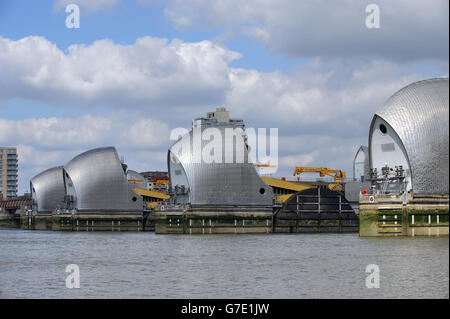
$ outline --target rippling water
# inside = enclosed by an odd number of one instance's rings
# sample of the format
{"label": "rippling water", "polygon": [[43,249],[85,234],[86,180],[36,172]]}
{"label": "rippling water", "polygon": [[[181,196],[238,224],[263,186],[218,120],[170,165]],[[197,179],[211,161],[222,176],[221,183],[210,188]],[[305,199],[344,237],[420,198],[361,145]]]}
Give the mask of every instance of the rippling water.
{"label": "rippling water", "polygon": [[[0,298],[449,298],[449,238],[359,238],[357,234],[246,235],[215,235],[209,236],[169,235],[157,235],[153,233],[71,232],[51,232],[8,230],[0,230]],[[65,284],[66,275],[65,269],[68,264],[77,264],[80,269],[81,289],[66,289]],[[380,269],[380,289],[368,289],[365,284],[366,276],[365,269],[368,264],[377,264]]]}

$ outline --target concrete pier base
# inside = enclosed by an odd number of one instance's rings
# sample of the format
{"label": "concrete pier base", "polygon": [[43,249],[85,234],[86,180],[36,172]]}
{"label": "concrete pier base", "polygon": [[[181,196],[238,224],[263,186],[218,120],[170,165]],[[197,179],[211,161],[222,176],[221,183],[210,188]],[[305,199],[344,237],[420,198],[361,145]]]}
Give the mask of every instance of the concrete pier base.
{"label": "concrete pier base", "polygon": [[143,231],[143,218],[142,214],[119,214],[109,215],[87,214],[76,214],[74,215],[54,215],[52,219],[53,224],[52,228],[53,230],[68,231]]}
{"label": "concrete pier base", "polygon": [[5,229],[17,229],[21,227],[20,215],[12,214],[0,214],[0,228]]}
{"label": "concrete pier base", "polygon": [[165,211],[155,211],[154,216],[155,232],[158,234],[251,234],[272,233],[273,223],[273,215],[271,211],[215,211],[193,210],[186,211],[173,209]]}
{"label": "concrete pier base", "polygon": [[361,195],[360,200],[360,205],[359,222],[360,228],[359,233],[361,237],[378,236],[449,236],[449,207],[448,196],[414,196],[409,194],[405,197],[396,195]]}
{"label": "concrete pier base", "polygon": [[143,214],[133,214],[125,213],[123,214],[49,214],[25,215],[6,218],[0,217],[0,227],[5,228],[11,228],[31,230],[75,231],[144,231]]}
{"label": "concrete pier base", "polygon": [[22,215],[20,218],[21,229],[34,230],[53,230],[53,226],[52,215],[50,214],[40,214],[38,215]]}

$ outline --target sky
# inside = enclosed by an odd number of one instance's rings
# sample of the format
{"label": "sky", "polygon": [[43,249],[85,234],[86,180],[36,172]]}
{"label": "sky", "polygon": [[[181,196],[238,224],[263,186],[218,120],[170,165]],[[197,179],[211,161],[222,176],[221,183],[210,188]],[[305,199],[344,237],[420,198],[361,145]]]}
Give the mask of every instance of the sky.
{"label": "sky", "polygon": [[[369,125],[374,114],[393,93],[410,83],[427,78],[449,76],[449,2],[445,0],[373,0],[369,1],[279,0],[127,0],[44,0],[38,1],[0,0],[0,146],[17,146],[19,155],[19,195],[29,191],[29,179],[47,168],[65,164],[77,154],[96,147],[114,146],[131,169],[138,171],[167,170],[166,161],[170,130],[179,127],[190,128],[192,120],[220,107],[227,107],[231,118],[243,118],[248,128],[278,128],[279,146],[278,176],[291,178],[295,166],[323,166],[346,170],[351,177],[353,158],[360,145],[367,145]],[[73,3],[80,7],[80,28],[67,28],[65,7]],[[366,28],[366,6],[372,3],[379,7],[379,28]]]}

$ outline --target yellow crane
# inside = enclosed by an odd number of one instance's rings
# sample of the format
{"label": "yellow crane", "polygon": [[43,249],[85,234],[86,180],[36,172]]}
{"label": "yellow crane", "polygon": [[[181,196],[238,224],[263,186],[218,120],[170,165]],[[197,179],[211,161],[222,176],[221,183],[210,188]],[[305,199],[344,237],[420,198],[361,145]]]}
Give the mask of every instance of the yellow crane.
{"label": "yellow crane", "polygon": [[[346,172],[345,172],[341,170],[334,169],[330,169],[326,167],[296,167],[294,171],[294,176],[299,175],[302,173],[319,173],[320,177],[329,176],[333,177],[334,181],[335,182],[339,182],[344,179],[346,178]],[[299,176],[298,179],[299,181]]]}
{"label": "yellow crane", "polygon": [[341,191],[343,186],[339,183],[346,178],[346,172],[341,170],[326,168],[328,167],[295,167],[294,174],[292,175],[297,176],[298,176],[297,179],[300,180],[300,174],[303,173],[319,173],[320,177],[323,177],[328,176],[333,177],[334,181],[334,183],[329,184],[328,189]]}

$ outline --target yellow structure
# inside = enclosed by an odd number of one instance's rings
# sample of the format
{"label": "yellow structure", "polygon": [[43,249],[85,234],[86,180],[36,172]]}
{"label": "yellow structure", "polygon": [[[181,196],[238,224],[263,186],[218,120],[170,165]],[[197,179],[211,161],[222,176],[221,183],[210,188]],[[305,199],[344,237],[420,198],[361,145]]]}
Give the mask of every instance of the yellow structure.
{"label": "yellow structure", "polygon": [[305,189],[311,188],[311,186],[304,184],[288,181],[284,181],[276,178],[270,177],[261,176],[261,179],[268,185],[274,188],[278,188],[292,191],[296,192],[301,191]]}
{"label": "yellow structure", "polygon": [[156,191],[143,189],[141,188],[134,188],[134,191],[138,194],[142,196],[147,209],[153,209],[156,205],[160,204],[163,200],[166,200],[170,198],[170,196],[164,193]]}
{"label": "yellow structure", "polygon": [[275,197],[275,201],[278,203],[284,203],[288,199],[295,193],[303,190],[316,187],[311,185],[288,181],[281,180],[276,178],[270,177],[261,176],[261,179],[268,185],[272,187]]}
{"label": "yellow structure", "polygon": [[294,195],[294,193],[290,193],[292,194],[280,195],[276,196],[275,201],[276,203],[280,203],[281,204],[286,202],[290,197]]}

